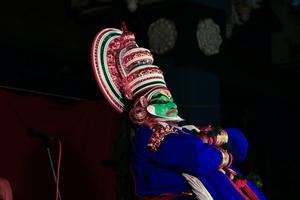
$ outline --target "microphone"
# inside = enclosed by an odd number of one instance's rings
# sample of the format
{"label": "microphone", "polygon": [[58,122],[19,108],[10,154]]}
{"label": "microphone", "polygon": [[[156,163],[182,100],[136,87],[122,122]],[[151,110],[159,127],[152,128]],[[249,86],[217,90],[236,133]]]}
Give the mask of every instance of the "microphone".
{"label": "microphone", "polygon": [[54,164],[52,159],[51,152],[50,142],[55,140],[59,138],[57,137],[51,136],[46,133],[39,131],[33,128],[30,128],[26,130],[28,136],[34,139],[41,139],[44,143],[45,147],[47,151],[51,169],[55,184],[56,184],[56,200],[61,200],[61,196],[59,188],[58,189],[59,181],[60,164],[61,158],[61,143],[59,140],[59,150],[58,165],[57,163],[58,167],[57,172],[55,172]]}
{"label": "microphone", "polygon": [[55,137],[51,136],[48,135],[48,134],[38,131],[37,130],[33,128],[29,128],[28,130],[27,128],[27,135],[34,139],[40,139],[48,146],[50,141],[52,141],[56,139]]}

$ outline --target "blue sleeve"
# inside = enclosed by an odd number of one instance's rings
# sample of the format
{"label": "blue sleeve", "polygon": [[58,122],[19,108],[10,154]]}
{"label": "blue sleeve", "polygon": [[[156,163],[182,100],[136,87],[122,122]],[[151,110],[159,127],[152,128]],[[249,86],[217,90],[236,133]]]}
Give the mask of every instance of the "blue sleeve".
{"label": "blue sleeve", "polygon": [[[195,175],[202,176],[210,173],[217,170],[222,161],[222,156],[220,152],[215,148],[203,143],[201,139],[189,134],[170,134],[165,137],[157,151],[148,151],[150,160],[158,166],[171,169],[180,173],[184,172]],[[149,138],[152,133],[149,129],[143,128],[138,131],[137,136],[139,142],[138,146],[142,145],[146,146],[148,142]]]}
{"label": "blue sleeve", "polygon": [[247,155],[248,147],[248,142],[246,138],[242,132],[239,129],[235,128],[225,128],[226,131],[228,135],[228,142],[231,146],[230,152],[233,156],[233,163],[235,164],[239,164],[245,160]]}

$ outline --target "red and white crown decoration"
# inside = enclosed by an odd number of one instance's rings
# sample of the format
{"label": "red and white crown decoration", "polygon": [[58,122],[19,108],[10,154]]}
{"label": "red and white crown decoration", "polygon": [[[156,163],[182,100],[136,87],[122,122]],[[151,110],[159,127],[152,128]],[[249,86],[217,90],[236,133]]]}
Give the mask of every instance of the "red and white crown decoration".
{"label": "red and white crown decoration", "polygon": [[136,43],[134,34],[128,31],[124,23],[123,22],[121,30],[113,28],[107,28],[99,32],[94,39],[92,46],[91,58],[95,77],[103,94],[110,104],[119,112],[123,112],[125,104],[125,98],[128,100],[133,100],[150,90],[155,90],[155,88],[166,88],[166,85],[162,71],[157,66],[153,65],[153,57],[150,51],[147,49],[139,47]]}

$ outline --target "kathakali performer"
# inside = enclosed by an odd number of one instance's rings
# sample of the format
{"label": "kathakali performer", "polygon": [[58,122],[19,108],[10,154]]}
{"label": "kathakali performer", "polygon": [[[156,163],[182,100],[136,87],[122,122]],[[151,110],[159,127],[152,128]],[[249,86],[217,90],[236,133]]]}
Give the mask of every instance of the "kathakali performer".
{"label": "kathakali performer", "polygon": [[135,194],[138,199],[163,199],[234,200],[259,200],[267,199],[233,167],[242,162],[246,157],[248,145],[247,141],[243,134],[236,128],[224,128],[208,126],[202,127],[192,125],[178,126],[179,122],[184,121],[178,115],[177,107],[167,86],[162,72],[158,66],[153,65],[153,57],[150,51],[137,45],[134,34],[128,31],[124,23],[121,30],[113,28],[107,28],[99,32],[95,37],[92,48],[92,62],[95,76],[102,93],[114,109],[121,113],[124,111],[125,104],[129,104],[129,117],[132,123],[138,126],[131,141],[131,155],[130,166],[132,170],[135,187]]}

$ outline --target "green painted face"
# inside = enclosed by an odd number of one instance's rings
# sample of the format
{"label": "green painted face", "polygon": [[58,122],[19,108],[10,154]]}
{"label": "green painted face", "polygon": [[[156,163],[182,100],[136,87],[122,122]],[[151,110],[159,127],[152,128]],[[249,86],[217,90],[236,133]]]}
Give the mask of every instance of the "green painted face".
{"label": "green painted face", "polygon": [[173,99],[169,91],[159,91],[153,95],[149,103],[149,104],[152,108],[152,112],[151,110],[150,113],[156,116],[165,118],[172,117],[177,117],[178,112],[177,107],[177,105],[175,104]]}

